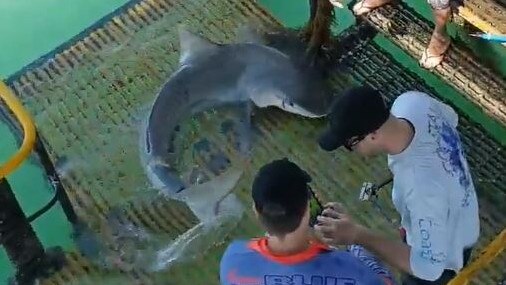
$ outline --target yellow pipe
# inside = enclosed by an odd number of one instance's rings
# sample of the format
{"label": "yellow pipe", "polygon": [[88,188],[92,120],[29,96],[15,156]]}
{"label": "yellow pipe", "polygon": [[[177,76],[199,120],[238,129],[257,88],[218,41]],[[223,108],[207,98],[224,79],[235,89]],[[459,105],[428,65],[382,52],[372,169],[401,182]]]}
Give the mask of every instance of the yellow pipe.
{"label": "yellow pipe", "polygon": [[460,16],[473,25],[477,28],[484,32],[494,34],[501,34],[501,32],[490,24],[477,16],[469,9],[465,7],[460,7],[458,8],[459,16]]}
{"label": "yellow pipe", "polygon": [[[458,8],[458,15],[471,24],[483,32],[493,34],[503,34],[503,33],[489,23],[483,20],[476,15],[468,8],[462,6]],[[506,43],[504,43],[503,46],[506,46]]]}
{"label": "yellow pipe", "polygon": [[473,275],[475,275],[477,271],[485,267],[494,259],[505,249],[506,245],[506,229],[503,229],[501,233],[488,245],[480,256],[469,265],[464,268],[457,276],[448,283],[448,285],[463,285],[468,284]]}
{"label": "yellow pipe", "polygon": [[24,135],[23,141],[21,146],[17,152],[4,164],[0,168],[0,180],[4,178],[16,170],[26,158],[30,155],[35,143],[36,133],[34,124],[32,119],[28,112],[24,108],[21,103],[10,89],[4,82],[0,81],[0,97],[14,114],[16,118],[21,124],[23,129]]}

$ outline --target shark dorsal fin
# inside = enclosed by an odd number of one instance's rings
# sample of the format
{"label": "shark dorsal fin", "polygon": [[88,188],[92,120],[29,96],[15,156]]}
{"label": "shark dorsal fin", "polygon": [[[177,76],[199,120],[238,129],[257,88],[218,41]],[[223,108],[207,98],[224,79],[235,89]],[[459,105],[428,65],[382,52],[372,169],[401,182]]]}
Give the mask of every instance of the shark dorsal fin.
{"label": "shark dorsal fin", "polygon": [[264,44],[265,44],[265,40],[262,35],[260,29],[261,28],[254,28],[256,27],[253,22],[249,22],[239,26],[236,31],[236,38],[237,42],[242,43]]}
{"label": "shark dorsal fin", "polygon": [[198,35],[187,30],[183,24],[178,27],[179,31],[180,45],[180,65],[190,64],[189,63],[194,60],[200,55],[211,52],[216,49],[218,45]]}

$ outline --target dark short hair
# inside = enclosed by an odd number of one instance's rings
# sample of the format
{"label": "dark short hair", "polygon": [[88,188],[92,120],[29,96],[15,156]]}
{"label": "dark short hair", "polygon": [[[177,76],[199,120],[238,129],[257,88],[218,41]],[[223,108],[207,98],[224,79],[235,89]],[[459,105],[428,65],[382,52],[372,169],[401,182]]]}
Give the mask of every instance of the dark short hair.
{"label": "dark short hair", "polygon": [[311,182],[311,176],[294,163],[285,158],[279,160],[275,160],[261,167],[254,180],[252,188],[252,196],[256,210],[259,213],[260,221],[269,233],[273,235],[282,236],[295,231],[299,226],[307,208],[309,197],[309,192],[308,183]]}

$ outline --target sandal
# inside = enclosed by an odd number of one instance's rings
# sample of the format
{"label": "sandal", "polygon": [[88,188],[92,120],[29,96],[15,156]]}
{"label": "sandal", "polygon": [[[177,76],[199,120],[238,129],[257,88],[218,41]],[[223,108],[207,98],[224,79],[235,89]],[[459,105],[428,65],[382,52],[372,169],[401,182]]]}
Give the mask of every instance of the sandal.
{"label": "sandal", "polygon": [[428,48],[425,49],[420,60],[419,61],[419,65],[424,68],[429,69],[433,69],[439,65],[443,60],[447,51],[448,51],[451,42],[449,41],[447,46],[446,47],[443,52],[438,55],[433,55],[428,53]]}

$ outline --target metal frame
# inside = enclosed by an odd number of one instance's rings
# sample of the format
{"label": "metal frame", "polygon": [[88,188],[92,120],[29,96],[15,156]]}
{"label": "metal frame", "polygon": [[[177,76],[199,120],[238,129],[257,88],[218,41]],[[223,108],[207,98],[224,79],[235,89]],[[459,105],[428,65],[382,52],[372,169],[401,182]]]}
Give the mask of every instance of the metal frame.
{"label": "metal frame", "polygon": [[[17,269],[16,280],[19,284],[32,284],[37,277],[45,274],[48,270],[61,268],[65,260],[63,251],[58,247],[45,250],[30,223],[42,215],[59,201],[69,221],[74,224],[78,221],[74,211],[46,150],[44,146],[38,137],[32,118],[9,88],[0,80],[0,97],[6,104],[9,110],[21,125],[23,130],[23,142],[19,149],[4,165],[0,166],[0,210],[0,244],[3,245],[11,261]],[[27,160],[35,147],[43,166],[56,191],[55,196],[44,207],[27,217],[23,211],[6,177],[17,170],[23,162]],[[11,128],[15,128],[16,124],[3,108],[1,113]]]}

